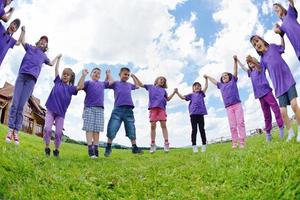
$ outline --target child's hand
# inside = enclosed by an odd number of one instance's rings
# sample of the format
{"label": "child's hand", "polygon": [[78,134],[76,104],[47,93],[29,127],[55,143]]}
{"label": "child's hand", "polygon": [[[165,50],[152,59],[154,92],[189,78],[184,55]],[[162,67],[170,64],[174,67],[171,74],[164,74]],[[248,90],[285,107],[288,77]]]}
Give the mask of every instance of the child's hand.
{"label": "child's hand", "polygon": [[174,91],[174,93],[178,93],[178,88],[175,88]]}
{"label": "child's hand", "polygon": [[22,26],[21,29],[21,31],[25,32],[25,26]]}
{"label": "child's hand", "polygon": [[59,59],[63,58],[62,57],[62,54],[58,54],[57,57]]}
{"label": "child's hand", "polygon": [[82,71],[82,75],[85,76],[87,76],[89,72],[88,71],[87,69],[83,69]]}
{"label": "child's hand", "polygon": [[11,7],[8,12],[14,12],[15,8],[13,7]]}
{"label": "child's hand", "polygon": [[203,78],[204,77],[206,80],[208,77],[208,75],[204,74]]}
{"label": "child's hand", "polygon": [[238,59],[238,58],[235,54],[233,57],[234,61],[237,61]]}
{"label": "child's hand", "polygon": [[252,59],[251,55],[248,55],[246,58],[246,62],[248,63],[252,61]]}
{"label": "child's hand", "polygon": [[280,34],[281,33],[280,29],[280,25],[277,23],[276,23],[273,29],[276,34]]}
{"label": "child's hand", "polygon": [[111,73],[110,69],[106,70],[106,75],[110,75]]}

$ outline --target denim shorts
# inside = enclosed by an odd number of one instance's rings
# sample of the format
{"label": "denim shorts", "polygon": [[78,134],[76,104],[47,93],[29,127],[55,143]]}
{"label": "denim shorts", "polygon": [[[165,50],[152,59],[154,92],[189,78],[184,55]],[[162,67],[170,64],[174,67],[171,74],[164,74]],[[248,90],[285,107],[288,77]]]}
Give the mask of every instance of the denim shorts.
{"label": "denim shorts", "polygon": [[124,122],[124,124],[126,135],[130,140],[134,140],[136,139],[136,135],[135,122],[133,111],[133,108],[129,106],[118,106],[120,107],[115,107],[112,112],[110,119],[108,123],[107,132],[107,137],[112,140],[114,139],[120,127],[122,122]]}
{"label": "denim shorts", "polygon": [[292,99],[296,98],[297,96],[298,98],[297,91],[295,85],[294,85],[290,87],[289,90],[282,95],[278,97],[280,107],[286,107],[287,105],[291,105],[290,103]]}

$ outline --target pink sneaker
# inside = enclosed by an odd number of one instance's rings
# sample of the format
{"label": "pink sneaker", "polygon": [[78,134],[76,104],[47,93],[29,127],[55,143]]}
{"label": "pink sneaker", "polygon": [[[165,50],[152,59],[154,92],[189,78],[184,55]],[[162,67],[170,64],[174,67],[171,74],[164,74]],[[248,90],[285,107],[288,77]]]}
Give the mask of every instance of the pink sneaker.
{"label": "pink sneaker", "polygon": [[19,140],[18,133],[14,133],[13,135],[14,143],[15,145],[19,145]]}
{"label": "pink sneaker", "polygon": [[9,131],[6,137],[6,141],[7,143],[11,143],[12,137],[13,137],[13,133],[10,131]]}
{"label": "pink sneaker", "polygon": [[232,149],[237,149],[237,144],[232,144]]}

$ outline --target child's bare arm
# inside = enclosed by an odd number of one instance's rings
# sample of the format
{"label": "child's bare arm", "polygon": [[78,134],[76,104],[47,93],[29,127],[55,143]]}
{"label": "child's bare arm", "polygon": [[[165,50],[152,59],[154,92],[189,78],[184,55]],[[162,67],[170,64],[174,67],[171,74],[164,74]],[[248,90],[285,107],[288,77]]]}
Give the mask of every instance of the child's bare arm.
{"label": "child's bare arm", "polygon": [[294,8],[294,0],[288,0],[290,5]]}
{"label": "child's bare arm", "polygon": [[285,37],[281,36],[281,45],[283,48],[284,50],[285,48],[285,43],[284,38]]}
{"label": "child's bare arm", "polygon": [[131,74],[131,76],[136,86],[140,87],[144,87],[144,84],[133,74]]}
{"label": "child's bare arm", "polygon": [[4,22],[8,22],[9,21],[11,17],[14,12],[15,9],[12,7],[11,7],[8,12],[5,13],[1,18]]}
{"label": "child's bare arm", "polygon": [[247,72],[249,70],[245,65],[241,63],[241,62],[237,57],[237,62],[240,67],[245,71]]}
{"label": "child's bare arm", "polygon": [[280,29],[280,25],[277,23],[276,23],[273,29],[276,34],[282,35],[282,31]]}
{"label": "child's bare arm", "polygon": [[208,88],[208,78],[207,77],[203,77],[205,78],[205,85],[202,91],[203,91],[205,94]]}
{"label": "child's bare arm", "polygon": [[55,77],[59,76],[59,66],[61,58],[61,55],[60,55],[57,60],[55,68]]}
{"label": "child's bare arm", "polygon": [[204,75],[204,78],[206,78],[215,85],[217,85],[217,81],[213,78],[207,75]]}
{"label": "child's bare arm", "polygon": [[183,96],[183,95],[179,93],[178,89],[176,87],[176,93],[180,99],[185,100],[186,100],[185,96]]}
{"label": "child's bare arm", "polygon": [[25,26],[22,26],[21,29],[21,33],[18,40],[15,45],[18,46],[21,44],[24,46],[25,46]]}
{"label": "child's bare arm", "polygon": [[167,101],[169,101],[173,98],[176,93],[177,88],[175,88],[173,92],[170,96],[167,97]]}
{"label": "child's bare arm", "polygon": [[57,61],[60,56],[61,58],[61,54],[58,54],[51,62],[46,65],[53,66],[54,66],[54,65]]}
{"label": "child's bare arm", "polygon": [[82,71],[82,75],[77,85],[77,90],[82,90],[84,88],[84,84],[85,78],[88,74],[89,73],[87,69],[83,69]]}
{"label": "child's bare arm", "polygon": [[233,75],[236,77],[238,77],[238,62],[237,61],[238,59],[236,55],[233,56],[234,62],[234,66]]}
{"label": "child's bare arm", "polygon": [[109,86],[113,84],[114,81],[112,77],[111,72],[110,70],[106,70],[106,76],[105,80],[109,82]]}

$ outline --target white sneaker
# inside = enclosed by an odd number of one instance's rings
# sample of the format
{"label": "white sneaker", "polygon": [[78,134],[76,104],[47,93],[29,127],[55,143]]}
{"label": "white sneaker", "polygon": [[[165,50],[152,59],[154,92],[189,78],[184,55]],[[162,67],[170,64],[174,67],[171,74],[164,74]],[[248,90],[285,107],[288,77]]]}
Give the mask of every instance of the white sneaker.
{"label": "white sneaker", "polygon": [[300,142],[300,132],[298,132],[297,141],[298,142]]}
{"label": "white sneaker", "polygon": [[202,150],[201,148],[202,153],[206,152],[206,145],[202,145]]}
{"label": "white sneaker", "polygon": [[295,135],[293,130],[290,130],[288,135],[287,142],[291,141]]}
{"label": "white sneaker", "polygon": [[164,152],[167,153],[169,152],[169,143],[165,143],[164,146]]}
{"label": "white sneaker", "polygon": [[151,154],[155,152],[156,150],[156,145],[155,144],[151,144],[150,148],[150,152]]}
{"label": "white sneaker", "polygon": [[193,151],[194,153],[198,153],[198,149],[197,145],[193,145]]}

